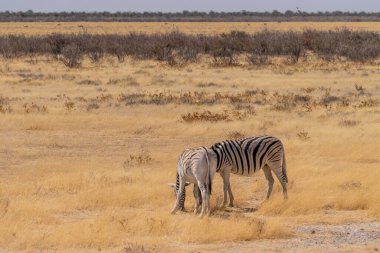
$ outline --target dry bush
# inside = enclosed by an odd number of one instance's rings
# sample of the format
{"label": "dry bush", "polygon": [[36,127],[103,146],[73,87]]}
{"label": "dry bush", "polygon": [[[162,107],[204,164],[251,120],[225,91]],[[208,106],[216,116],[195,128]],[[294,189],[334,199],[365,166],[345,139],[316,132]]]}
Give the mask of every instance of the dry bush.
{"label": "dry bush", "polygon": [[269,56],[261,53],[250,53],[247,55],[247,59],[250,64],[261,66],[261,65],[265,65],[269,64]]}
{"label": "dry bush", "polygon": [[208,55],[213,58],[214,64],[226,66],[238,65],[239,56],[246,55],[249,62],[256,65],[268,64],[269,57],[278,56],[288,57],[289,62],[297,63],[307,50],[312,52],[324,59],[336,59],[340,57],[347,58],[352,61],[372,61],[380,55],[380,37],[378,33],[366,31],[352,31],[345,28],[331,31],[306,30],[302,32],[285,32],[264,30],[253,34],[249,34],[239,31],[233,31],[227,34],[213,35],[190,35],[179,32],[172,32],[164,34],[143,34],[131,33],[126,35],[112,34],[89,34],[85,33],[73,34],[54,34],[38,36],[10,35],[0,36],[0,53],[3,57],[10,58],[25,56],[32,56],[44,54],[50,54],[54,56],[60,56],[65,65],[69,67],[79,67],[82,55],[87,55],[92,62],[98,62],[106,55],[116,56],[119,62],[123,62],[126,56],[136,59],[153,59],[174,66],[179,66],[197,61],[200,55]]}
{"label": "dry bush", "polygon": [[96,102],[91,102],[87,105],[86,109],[87,111],[91,111],[96,110],[100,108],[99,104]]}
{"label": "dry bush", "polygon": [[150,152],[149,152],[145,150],[140,150],[142,151],[138,154],[133,154],[129,155],[129,158],[123,162],[123,166],[125,169],[130,168],[136,166],[140,166],[146,164],[148,164],[153,160],[151,156]]}
{"label": "dry bush", "polygon": [[214,63],[217,66],[235,66],[238,64],[237,57],[236,53],[231,49],[222,46],[219,48],[217,48],[212,51],[212,55]]}
{"label": "dry bush", "polygon": [[206,110],[208,111],[199,112],[195,112],[181,115],[182,120],[188,123],[199,121],[209,121],[213,122],[222,121],[231,121],[230,116],[227,111],[226,111],[222,113],[214,113],[210,111]]}
{"label": "dry bush", "polygon": [[42,80],[44,77],[44,75],[40,73],[35,73],[23,72],[19,72],[18,75],[19,76],[23,78],[23,81],[40,80]]}
{"label": "dry bush", "polygon": [[141,244],[133,243],[129,243],[125,246],[124,247],[122,252],[125,253],[145,253],[156,252],[156,250],[149,249],[145,246]]}
{"label": "dry bush", "polygon": [[[295,111],[302,112],[311,112],[320,108],[326,109],[330,111],[337,111],[343,108],[350,108],[357,109],[375,107],[379,104],[379,100],[371,97],[371,95],[366,94],[362,96],[355,93],[344,93],[339,90],[333,90],[321,87],[319,90],[313,89],[301,89],[298,93],[297,91],[291,92],[287,91],[283,92],[276,91],[272,93],[262,90],[247,90],[243,92],[229,93],[197,91],[193,92],[179,92],[175,91],[149,92],[120,93],[116,98],[115,104],[125,104],[126,106],[153,105],[162,106],[171,104],[178,105],[219,105],[224,104],[230,107],[229,112],[230,120],[235,119],[240,119],[257,114],[262,108],[266,108],[270,110],[289,112]],[[113,95],[109,94],[102,94],[94,98],[83,99],[77,98],[77,101],[82,102],[90,101],[98,103],[111,102],[115,99]],[[130,82],[134,82],[134,79],[126,78],[128,79],[112,80],[108,83]],[[99,82],[83,80],[78,83],[97,83]]]}
{"label": "dry bush", "polygon": [[81,80],[76,83],[79,85],[90,85],[97,86],[101,84],[100,81],[93,80],[89,79],[83,79],[85,80]]}
{"label": "dry bush", "polygon": [[4,113],[3,114],[7,113],[11,113],[13,111],[11,106],[9,105],[4,105],[0,104],[0,113]]}
{"label": "dry bush", "polygon": [[359,104],[355,107],[362,108],[371,107],[375,107],[379,105],[379,100],[377,99],[370,98],[362,100],[361,100]]}
{"label": "dry bush", "polygon": [[283,50],[282,54],[287,55],[289,59],[289,62],[294,63],[298,62],[300,58],[304,52],[304,47],[302,39],[297,33],[291,31],[284,34],[283,46]]}
{"label": "dry bush", "polygon": [[200,83],[195,86],[203,88],[208,87],[216,87],[221,86],[213,82],[208,82],[210,83]]}
{"label": "dry bush", "polygon": [[355,88],[359,95],[364,95],[365,93],[365,88],[361,85],[359,85],[355,83]]}
{"label": "dry bush", "polygon": [[105,54],[104,50],[105,50],[103,45],[99,43],[92,43],[88,46],[87,53],[87,54],[90,59],[92,63],[98,63],[103,58]]}
{"label": "dry bush", "polygon": [[342,56],[354,61],[370,61],[378,57],[380,53],[379,42],[379,36],[377,32],[361,31],[354,32],[346,28],[345,28],[327,32],[312,30],[308,30],[304,31],[303,36],[306,43],[306,48],[317,53],[319,55],[329,59],[333,59],[338,56]]}
{"label": "dry bush", "polygon": [[303,106],[310,105],[312,101],[312,100],[311,96],[307,95],[300,95],[292,93],[280,94],[276,92],[273,95],[273,103],[272,107],[274,110],[283,111],[291,111],[294,109],[298,106]]}
{"label": "dry bush", "polygon": [[320,103],[320,104],[326,107],[332,104],[336,104],[341,101],[341,98],[337,96],[328,94],[327,93],[321,98]]}
{"label": "dry bush", "polygon": [[9,104],[9,99],[7,98],[5,98],[0,95],[0,113],[8,113],[12,112],[12,108]]}
{"label": "dry bush", "polygon": [[243,133],[239,131],[232,131],[228,133],[227,134],[227,138],[230,139],[241,139],[247,136]]}
{"label": "dry bush", "polygon": [[173,94],[170,92],[160,92],[158,93],[143,93],[119,94],[118,98],[118,102],[125,102],[126,105],[149,104],[161,105],[172,104],[180,104],[197,105],[214,104],[221,101],[225,97],[221,97],[219,93],[215,93],[214,96],[209,96],[204,92],[189,92],[177,94]]}
{"label": "dry bush", "polygon": [[339,125],[345,127],[352,127],[357,126],[360,122],[361,121],[353,120],[343,120],[339,122]]}
{"label": "dry bush", "polygon": [[62,58],[61,60],[67,67],[72,68],[79,67],[81,63],[82,53],[78,45],[74,44],[70,44],[68,45],[63,47],[62,50]]}
{"label": "dry bush", "polygon": [[47,107],[48,106],[44,105],[41,106],[33,102],[29,103],[27,103],[23,104],[24,112],[28,114],[31,113],[37,113],[41,112],[42,113],[46,113],[47,111]]}
{"label": "dry bush", "polygon": [[113,99],[113,95],[108,93],[109,94],[102,93],[101,94],[95,97],[96,98],[92,98],[88,99],[91,100],[93,102],[98,102],[102,103],[110,101]]}
{"label": "dry bush", "polygon": [[75,103],[72,101],[65,101],[64,105],[65,107],[68,111],[72,111],[75,107]]}
{"label": "dry bush", "polygon": [[300,131],[302,132],[298,132],[297,135],[298,138],[303,141],[306,141],[310,139],[310,136],[308,132],[306,131]]}

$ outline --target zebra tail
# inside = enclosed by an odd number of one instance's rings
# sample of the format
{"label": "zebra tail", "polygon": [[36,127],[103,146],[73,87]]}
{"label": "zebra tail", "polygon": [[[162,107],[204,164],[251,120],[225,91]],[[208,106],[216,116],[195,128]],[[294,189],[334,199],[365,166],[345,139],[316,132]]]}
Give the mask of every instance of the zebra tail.
{"label": "zebra tail", "polygon": [[210,170],[209,169],[208,183],[208,189],[210,196],[212,193],[212,182]]}
{"label": "zebra tail", "polygon": [[288,183],[288,179],[287,175],[286,166],[285,151],[283,151],[283,157],[282,168],[282,172],[285,178],[286,182],[287,183]]}
{"label": "zebra tail", "polygon": [[177,171],[176,178],[176,200],[179,199],[179,210],[184,210],[184,204],[186,196],[186,190],[184,191],[183,192],[181,196],[180,195],[179,187],[180,185],[179,173]]}

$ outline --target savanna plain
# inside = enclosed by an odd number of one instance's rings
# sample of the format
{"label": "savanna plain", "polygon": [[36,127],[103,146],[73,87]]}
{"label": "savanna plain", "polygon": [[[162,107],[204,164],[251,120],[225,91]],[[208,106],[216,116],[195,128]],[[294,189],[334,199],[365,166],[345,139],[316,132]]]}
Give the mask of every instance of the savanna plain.
{"label": "savanna plain", "polygon": [[[243,56],[232,66],[220,66],[206,56],[195,62],[175,67],[158,61],[126,58],[121,61],[109,55],[95,63],[83,56],[80,66],[70,68],[52,56],[39,55],[0,59],[0,251],[129,252],[375,252],[380,250],[380,107],[380,61],[354,62],[344,59],[328,61],[306,53],[296,63],[277,56],[264,65],[254,66],[246,63]],[[186,147],[211,146],[216,141],[268,134],[279,137],[284,143],[289,181],[289,199],[284,202],[280,185],[276,180],[272,198],[264,202],[267,186],[261,170],[252,177],[230,176],[235,199],[235,207],[220,208],[222,192],[221,176],[216,175],[211,199],[212,214],[201,219],[192,213],[194,201],[191,189],[187,189],[186,212],[169,215],[175,200],[173,192],[166,184],[175,181],[177,158]],[[187,23],[186,27],[203,25]],[[3,24],[1,34],[7,34]]]}

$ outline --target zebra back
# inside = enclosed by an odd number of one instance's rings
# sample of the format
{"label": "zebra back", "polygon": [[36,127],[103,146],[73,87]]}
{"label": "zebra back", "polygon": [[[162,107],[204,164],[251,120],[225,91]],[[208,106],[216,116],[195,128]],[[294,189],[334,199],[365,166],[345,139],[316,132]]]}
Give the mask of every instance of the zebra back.
{"label": "zebra back", "polygon": [[264,136],[258,136],[246,138],[238,140],[226,140],[215,144],[211,147],[217,155],[217,171],[226,166],[232,166],[232,172],[236,174],[246,175],[250,175],[261,169],[265,165],[268,163],[282,162],[284,154],[282,142],[278,138],[266,135]]}

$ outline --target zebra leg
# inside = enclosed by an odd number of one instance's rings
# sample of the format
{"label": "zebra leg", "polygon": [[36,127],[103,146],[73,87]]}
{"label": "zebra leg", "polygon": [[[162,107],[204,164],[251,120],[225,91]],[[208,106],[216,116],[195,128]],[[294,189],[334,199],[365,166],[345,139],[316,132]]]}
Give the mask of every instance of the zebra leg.
{"label": "zebra leg", "polygon": [[225,178],[226,176],[224,171],[220,172],[220,174],[223,180],[223,198],[221,208],[225,208],[225,207],[227,203],[227,197],[228,185],[226,184],[226,180]]}
{"label": "zebra leg", "polygon": [[179,180],[179,189],[177,193],[175,206],[173,208],[171,212],[171,214],[175,214],[180,208],[181,210],[181,198],[185,190],[185,181],[184,179],[180,177]]}
{"label": "zebra leg", "polygon": [[285,201],[288,197],[287,192],[287,180],[286,175],[283,174],[282,170],[282,166],[278,166],[274,171],[275,174],[282,186],[283,190],[283,194]]}
{"label": "zebra leg", "polygon": [[[229,202],[229,206],[232,207],[234,206],[233,201],[234,203],[234,197],[232,192],[230,182],[228,178],[228,186],[229,200],[230,200]],[[228,177],[229,179],[229,176]]]}
{"label": "zebra leg", "polygon": [[200,183],[198,180],[199,191],[200,190],[202,197],[202,207],[200,215],[200,217],[202,217],[206,214],[207,208],[207,191],[206,187],[204,183]]}
{"label": "zebra leg", "polygon": [[202,204],[202,198],[201,193],[197,184],[194,184],[193,192],[195,200],[194,214],[197,214],[198,213],[200,208]]}
{"label": "zebra leg", "polygon": [[210,216],[211,212],[210,203],[210,197],[211,195],[209,191],[207,189],[206,191],[206,215],[209,216]]}
{"label": "zebra leg", "polygon": [[231,188],[230,181],[230,171],[228,170],[222,170],[224,171],[219,174],[222,176],[223,180],[223,201],[221,207],[221,208],[225,208],[225,207],[227,203],[227,193],[228,191],[229,199],[229,206],[232,207],[233,207],[233,203],[234,199]]}
{"label": "zebra leg", "polygon": [[269,198],[272,192],[274,182],[274,178],[273,177],[270,169],[266,164],[263,168],[263,171],[268,182],[268,189],[266,199],[270,199]]}
{"label": "zebra leg", "polygon": [[206,211],[207,216],[210,216],[211,212],[210,201],[210,195],[211,194],[207,193],[207,213]]}

